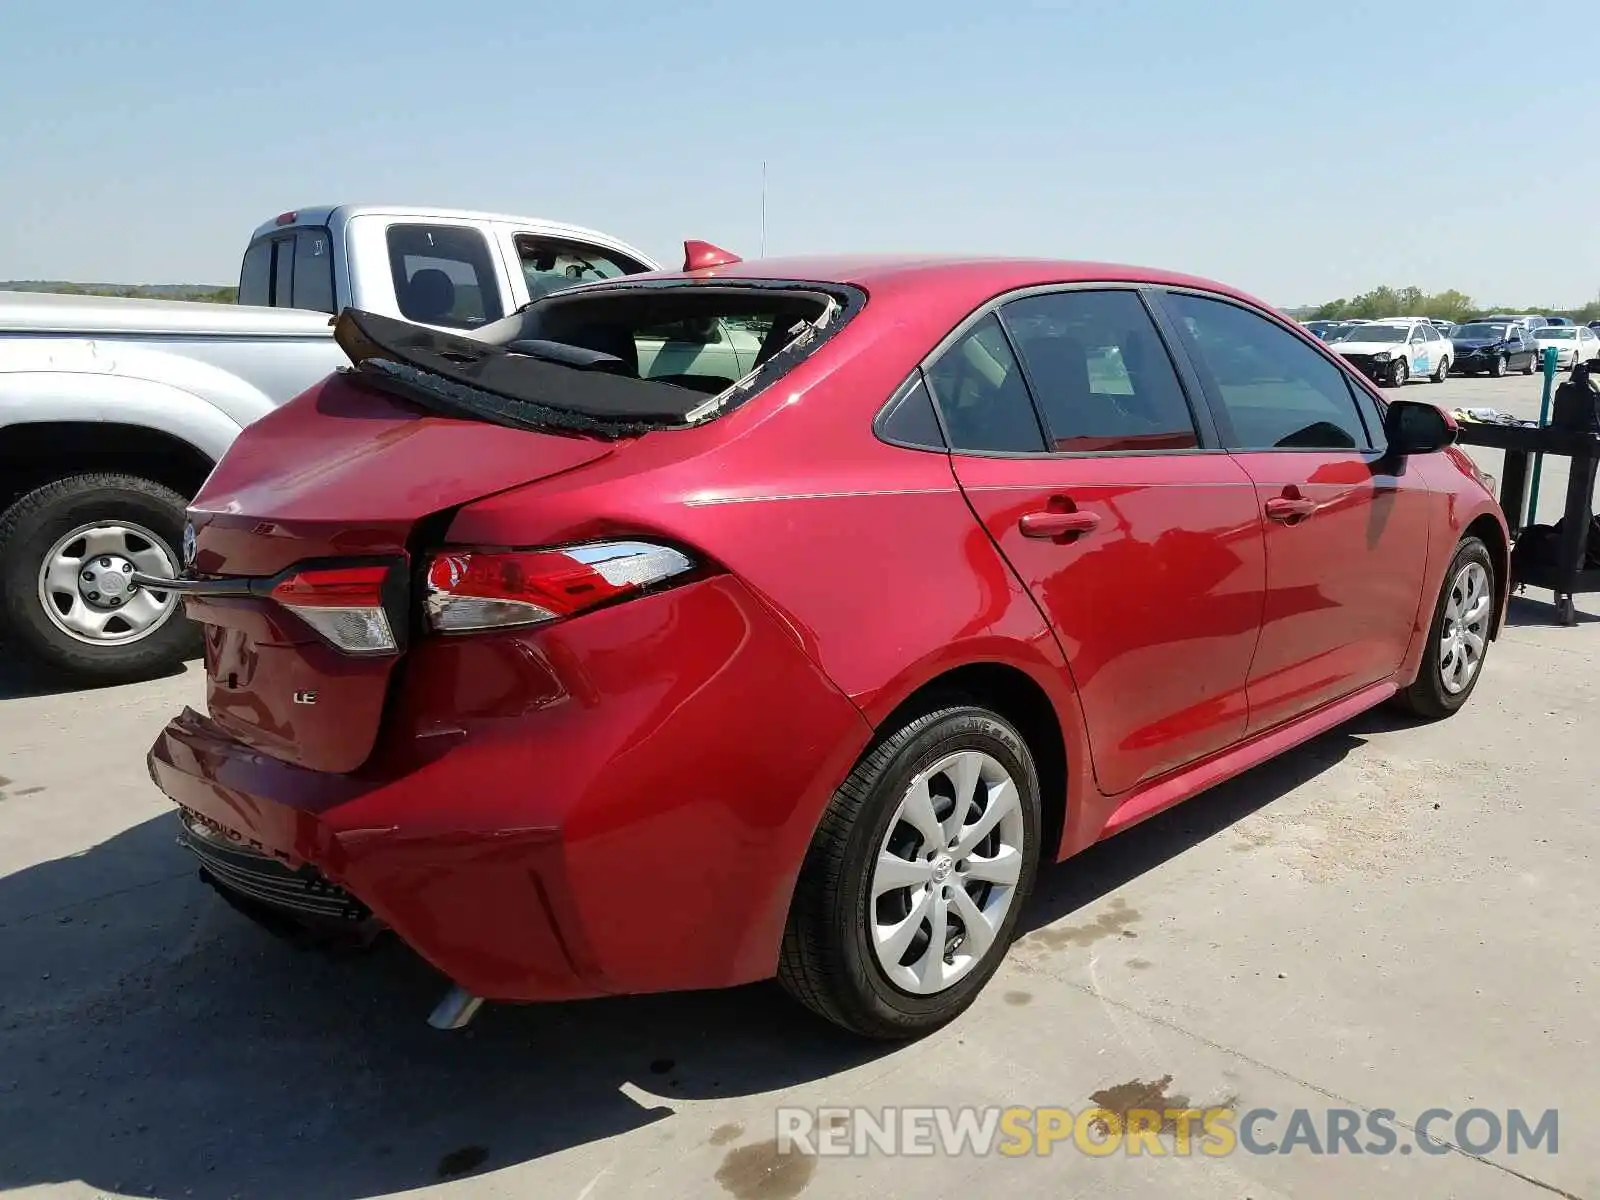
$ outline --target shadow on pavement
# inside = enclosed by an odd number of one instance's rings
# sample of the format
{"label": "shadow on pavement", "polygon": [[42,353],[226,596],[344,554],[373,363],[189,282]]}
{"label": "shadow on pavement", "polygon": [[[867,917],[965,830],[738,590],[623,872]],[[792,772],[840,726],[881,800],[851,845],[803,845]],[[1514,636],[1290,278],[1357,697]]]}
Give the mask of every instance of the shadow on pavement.
{"label": "shadow on pavement", "polygon": [[1217,834],[1322,773],[1365,744],[1363,734],[1405,727],[1410,719],[1389,710],[1376,709],[1254,769],[1190,799],[1041,872],[1029,907],[1018,923],[1019,937],[1094,904],[1107,894]]}
{"label": "shadow on pavement", "polygon": [[[757,1093],[829,1076],[897,1049],[853,1040],[805,1013],[769,984],[724,991],[525,1007],[487,1006],[469,1030],[446,1035],[424,1025],[444,985],[433,971],[392,940],[356,960],[329,960],[272,938],[226,908],[196,879],[189,858],[173,844],[176,818],[163,814],[85,852],[0,877],[0,1191],[74,1180],[114,1193],[207,1199],[292,1196],[299,1200],[348,1200],[423,1187],[455,1173],[489,1172],[647,1125],[669,1112],[619,1090],[627,1083],[660,1098],[714,1098]],[[1261,808],[1338,761],[1388,718],[1363,718],[1044,872],[1021,933],[1061,918]]]}
{"label": "shadow on pavement", "polygon": [[71,1180],[127,1195],[345,1200],[418,1188],[457,1172],[491,1171],[637,1128],[669,1115],[618,1090],[627,1082],[659,1097],[711,1098],[760,1092],[830,1075],[894,1049],[844,1038],[764,984],[715,993],[626,998],[547,1006],[488,1006],[467,1031],[440,1034],[424,1024],[444,981],[392,939],[357,960],[330,960],[279,941],[234,914],[196,879],[187,856],[174,844],[175,818],[163,814],[77,856],[47,862],[0,879],[0,1191]]}
{"label": "shadow on pavement", "polygon": [[[0,701],[83,691],[90,691],[113,685],[85,681],[39,667],[19,657],[15,652],[0,642]],[[166,678],[182,674],[186,668],[183,663],[149,678]]]}
{"label": "shadow on pavement", "polygon": [[[1529,627],[1546,626],[1558,628],[1562,627],[1553,599],[1548,601],[1530,596],[1513,594],[1507,608],[1506,623],[1508,627]],[[1584,610],[1585,603],[1600,609],[1600,596],[1590,595],[1575,596],[1577,624],[1600,622],[1600,616]]]}

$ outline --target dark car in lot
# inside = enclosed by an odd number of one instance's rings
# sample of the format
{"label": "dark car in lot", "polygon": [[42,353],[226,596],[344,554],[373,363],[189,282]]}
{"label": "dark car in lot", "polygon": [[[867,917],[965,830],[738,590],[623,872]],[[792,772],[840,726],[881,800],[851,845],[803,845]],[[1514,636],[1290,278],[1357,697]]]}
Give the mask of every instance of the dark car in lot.
{"label": "dark car in lot", "polygon": [[1529,330],[1519,321],[1484,320],[1465,323],[1456,327],[1451,337],[1455,352],[1452,370],[1456,373],[1475,375],[1484,374],[1499,377],[1512,370],[1520,370],[1525,374],[1532,374],[1536,368],[1537,348]]}

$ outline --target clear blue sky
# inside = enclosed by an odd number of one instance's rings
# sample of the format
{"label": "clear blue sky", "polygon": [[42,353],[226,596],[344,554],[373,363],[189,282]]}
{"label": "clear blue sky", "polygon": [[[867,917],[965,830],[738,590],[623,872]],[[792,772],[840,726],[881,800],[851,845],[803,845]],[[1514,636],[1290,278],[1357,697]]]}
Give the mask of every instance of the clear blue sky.
{"label": "clear blue sky", "polygon": [[1585,19],[1542,34],[1537,12],[1582,16],[1587,1],[1523,4],[1491,0],[1176,0],[691,2],[358,0],[265,4],[250,0],[4,0],[0,28],[0,277],[130,282],[232,282],[247,231],[286,207],[352,200],[469,206],[555,217],[608,229],[665,258],[687,237],[705,237],[753,257],[759,246],[760,161],[768,160],[768,251],[778,253],[857,249],[1014,253],[1127,261],[1201,272],[1287,305],[1345,295],[1382,283],[1465,290],[1482,303],[1581,303],[1600,292],[1600,47]]}

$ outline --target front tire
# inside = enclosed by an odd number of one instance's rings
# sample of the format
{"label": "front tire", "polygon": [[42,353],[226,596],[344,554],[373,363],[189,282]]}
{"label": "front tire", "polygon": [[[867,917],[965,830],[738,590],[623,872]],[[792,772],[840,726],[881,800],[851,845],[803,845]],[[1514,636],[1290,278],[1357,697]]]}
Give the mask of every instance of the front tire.
{"label": "front tire", "polygon": [[1506,373],[1508,365],[1508,359],[1504,356],[1496,356],[1492,362],[1489,373],[1491,377],[1498,378],[1503,377]]}
{"label": "front tire", "polygon": [[55,481],[25,494],[0,516],[0,632],[8,646],[40,665],[94,683],[126,682],[173,670],[198,648],[198,633],[182,615],[177,597],[130,587],[126,577],[136,570],[157,575],[176,575],[187,503],[181,495],[149,480],[122,474],[86,474]]}
{"label": "front tire", "polygon": [[1538,355],[1530,355],[1528,362],[1522,373],[1525,375],[1532,375],[1535,370],[1535,366],[1538,359]]}
{"label": "front tire", "polygon": [[1407,359],[1400,358],[1395,360],[1390,373],[1389,385],[1393,387],[1402,387],[1408,382],[1410,373]]}
{"label": "front tire", "polygon": [[1396,697],[1397,704],[1414,715],[1432,721],[1452,715],[1464,705],[1479,681],[1489,647],[1498,586],[1491,557],[1483,541],[1475,536],[1462,539],[1447,569],[1429,629],[1427,646],[1417,679]]}
{"label": "front tire", "polygon": [[902,1039],[921,1036],[949,1022],[970,1005],[1001,964],[1036,872],[1041,846],[1039,785],[1033,758],[1020,733],[998,714],[976,705],[950,705],[920,715],[875,744],[837,790],[813,838],[793,896],[778,972],[779,982],[795,999],[846,1030],[871,1038]]}

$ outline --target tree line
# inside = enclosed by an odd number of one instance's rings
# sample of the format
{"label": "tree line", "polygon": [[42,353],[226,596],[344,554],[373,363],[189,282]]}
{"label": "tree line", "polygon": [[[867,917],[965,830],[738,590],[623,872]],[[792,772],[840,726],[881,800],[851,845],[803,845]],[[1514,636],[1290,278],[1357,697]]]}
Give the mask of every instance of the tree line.
{"label": "tree line", "polygon": [[1546,316],[1565,316],[1580,324],[1600,319],[1600,298],[1575,309],[1534,306],[1480,306],[1464,293],[1452,289],[1429,294],[1416,287],[1395,288],[1382,286],[1348,299],[1340,298],[1313,308],[1305,319],[1380,318],[1394,316],[1430,317],[1460,322],[1495,313],[1535,314]]}
{"label": "tree line", "polygon": [[0,290],[39,292],[58,294],[123,298],[145,298],[220,303],[236,303],[238,287],[202,285],[151,285],[85,284],[62,281],[2,281]]}

